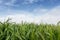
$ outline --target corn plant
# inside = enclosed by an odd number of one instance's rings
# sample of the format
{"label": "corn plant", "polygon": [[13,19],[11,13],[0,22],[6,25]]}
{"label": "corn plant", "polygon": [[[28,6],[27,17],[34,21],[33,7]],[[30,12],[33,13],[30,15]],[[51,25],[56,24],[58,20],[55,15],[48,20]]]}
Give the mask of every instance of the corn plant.
{"label": "corn plant", "polygon": [[11,22],[8,21],[11,19],[8,19],[8,20],[4,22],[0,22],[0,40],[60,40],[60,25],[48,24],[44,24],[42,23],[38,25],[39,24],[29,23],[23,23],[19,24]]}

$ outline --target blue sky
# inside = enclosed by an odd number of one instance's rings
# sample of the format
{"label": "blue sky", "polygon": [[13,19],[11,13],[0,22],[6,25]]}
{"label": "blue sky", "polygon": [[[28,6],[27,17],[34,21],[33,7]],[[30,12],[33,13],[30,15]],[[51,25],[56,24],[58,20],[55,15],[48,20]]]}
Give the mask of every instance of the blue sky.
{"label": "blue sky", "polygon": [[[60,15],[59,17],[60,13],[60,0],[0,0],[0,21],[1,21],[8,18],[8,17],[13,19],[12,20],[12,21],[17,22],[21,22],[23,19],[24,23],[25,21],[28,22],[41,23],[39,22],[50,23],[54,23],[54,24],[58,21],[60,20]],[[17,19],[18,19],[18,20],[17,21]]]}

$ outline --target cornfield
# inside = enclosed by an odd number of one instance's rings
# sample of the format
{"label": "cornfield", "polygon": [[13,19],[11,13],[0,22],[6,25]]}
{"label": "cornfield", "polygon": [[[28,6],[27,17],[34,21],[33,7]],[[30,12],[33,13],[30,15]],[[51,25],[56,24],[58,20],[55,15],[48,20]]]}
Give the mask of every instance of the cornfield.
{"label": "cornfield", "polygon": [[42,23],[38,25],[39,24],[29,23],[24,23],[18,24],[13,22],[9,22],[9,20],[8,20],[4,22],[0,22],[0,40],[60,40],[60,26],[59,25],[49,24],[44,24]]}

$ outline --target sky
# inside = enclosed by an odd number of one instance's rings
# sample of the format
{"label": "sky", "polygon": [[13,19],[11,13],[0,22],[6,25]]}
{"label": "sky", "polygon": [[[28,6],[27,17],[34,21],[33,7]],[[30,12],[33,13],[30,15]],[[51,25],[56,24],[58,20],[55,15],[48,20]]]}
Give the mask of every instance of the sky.
{"label": "sky", "polygon": [[31,22],[35,23],[39,23],[38,24],[42,22],[44,23],[55,24],[59,21],[60,21],[60,0],[0,0],[0,21],[3,21],[8,19],[9,18],[13,19],[11,20],[12,22],[21,23],[21,21],[31,23]]}

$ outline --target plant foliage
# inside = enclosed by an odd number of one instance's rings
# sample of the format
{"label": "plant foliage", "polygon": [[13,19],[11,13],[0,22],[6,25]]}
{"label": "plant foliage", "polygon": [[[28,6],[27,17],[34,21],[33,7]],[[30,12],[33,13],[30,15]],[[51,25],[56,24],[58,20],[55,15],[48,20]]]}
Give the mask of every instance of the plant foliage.
{"label": "plant foliage", "polygon": [[29,23],[24,23],[18,24],[11,22],[10,23],[8,19],[7,21],[2,23],[1,21],[0,24],[0,40],[60,40],[60,26],[59,25],[47,24],[41,24],[37,25],[39,24]]}

